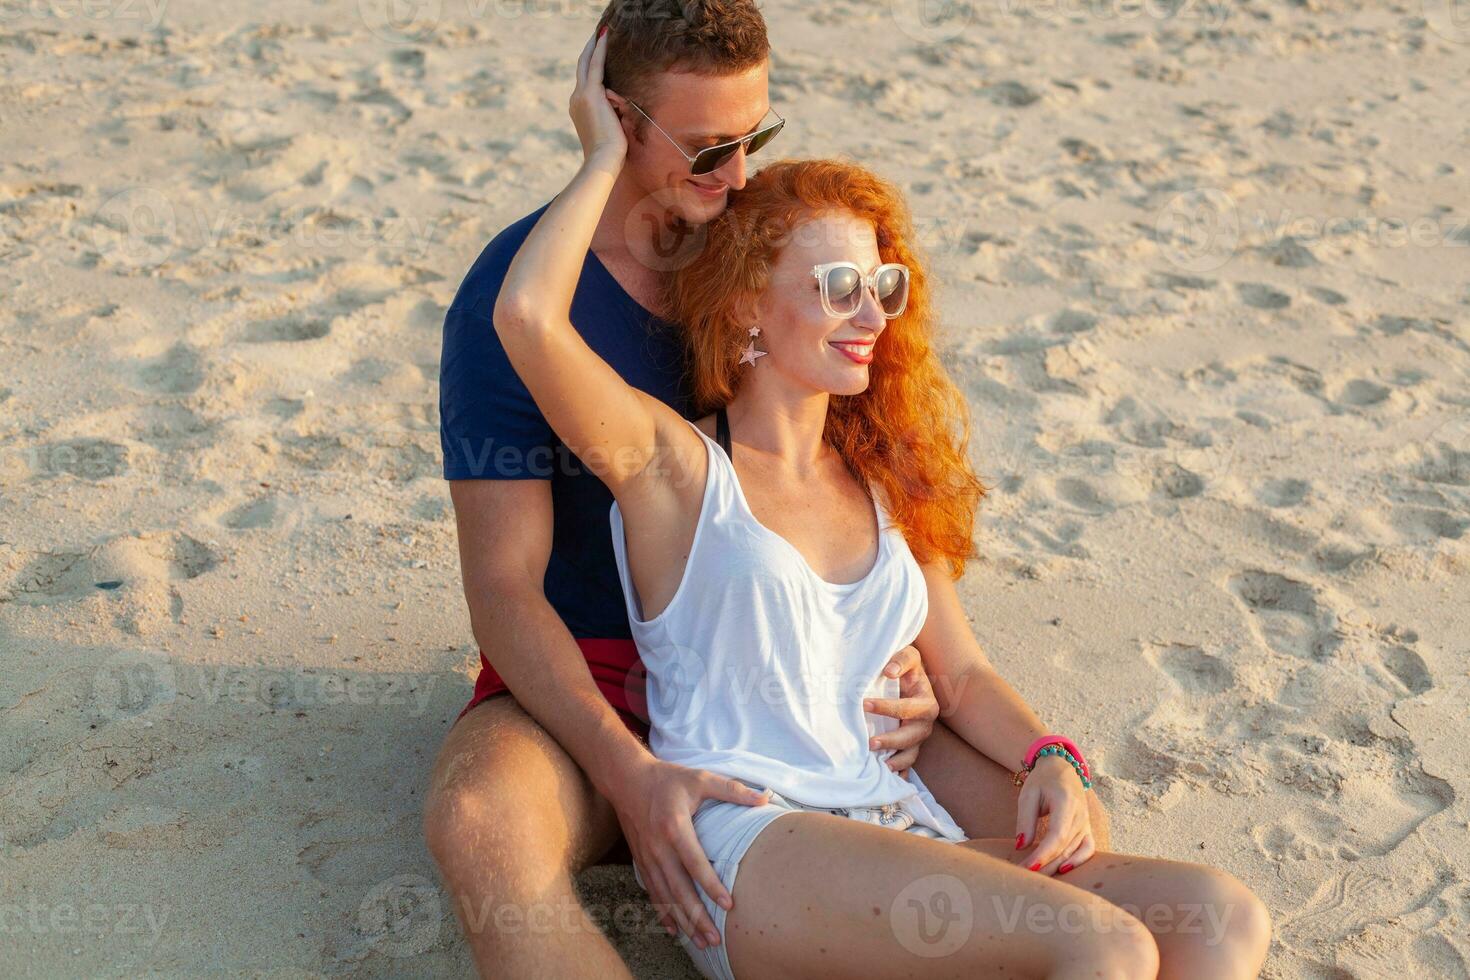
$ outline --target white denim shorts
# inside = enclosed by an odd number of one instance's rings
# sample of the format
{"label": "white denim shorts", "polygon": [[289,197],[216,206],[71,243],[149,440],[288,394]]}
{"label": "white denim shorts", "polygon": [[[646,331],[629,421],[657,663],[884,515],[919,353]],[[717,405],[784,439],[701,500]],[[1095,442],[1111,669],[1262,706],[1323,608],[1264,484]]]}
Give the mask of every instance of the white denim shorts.
{"label": "white denim shorts", "polygon": [[[914,816],[900,804],[849,808],[821,808],[791,800],[772,790],[769,801],[759,806],[750,806],[719,800],[704,800],[693,815],[693,825],[700,842],[720,880],[732,895],[740,862],[756,837],[776,819],[788,813],[804,811],[824,812],[951,843],[956,842],[923,824],[916,823]],[[677,930],[678,940],[701,974],[711,980],[734,980],[727,953],[726,932],[726,910],[715,902],[696,881],[695,887],[721,939],[718,945],[701,949],[681,930]],[[646,891],[647,887],[635,860],[634,866],[636,881]],[[743,783],[759,790],[767,788],[741,778]]]}

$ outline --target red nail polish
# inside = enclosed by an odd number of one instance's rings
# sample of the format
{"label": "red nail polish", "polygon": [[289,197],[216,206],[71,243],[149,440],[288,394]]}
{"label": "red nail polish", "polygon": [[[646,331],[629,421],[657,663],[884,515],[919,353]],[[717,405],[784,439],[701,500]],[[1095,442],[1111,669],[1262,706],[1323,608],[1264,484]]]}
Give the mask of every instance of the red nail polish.
{"label": "red nail polish", "polygon": [[1017,835],[1016,848],[1017,850],[1021,849],[1024,845],[1025,836],[1024,833]]}
{"label": "red nail polish", "polygon": [[1073,869],[1074,865],[1069,863],[1063,865],[1058,869],[1057,874],[1064,874]]}
{"label": "red nail polish", "polygon": [[1038,871],[1042,866],[1040,862],[1038,862],[1030,866],[1029,870],[1034,871]]}
{"label": "red nail polish", "polygon": [[605,35],[608,29],[607,25],[603,25],[599,30],[598,37]]}

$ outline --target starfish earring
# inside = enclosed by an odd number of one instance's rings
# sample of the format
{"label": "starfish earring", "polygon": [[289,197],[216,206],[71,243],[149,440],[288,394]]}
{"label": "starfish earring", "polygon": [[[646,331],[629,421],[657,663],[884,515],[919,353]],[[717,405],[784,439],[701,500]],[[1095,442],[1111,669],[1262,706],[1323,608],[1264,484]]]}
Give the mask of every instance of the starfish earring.
{"label": "starfish earring", "polygon": [[739,363],[744,364],[748,363],[753,365],[758,357],[763,356],[768,352],[756,350],[754,338],[760,334],[760,328],[752,325],[749,329],[749,334],[751,338],[749,344],[742,352]]}

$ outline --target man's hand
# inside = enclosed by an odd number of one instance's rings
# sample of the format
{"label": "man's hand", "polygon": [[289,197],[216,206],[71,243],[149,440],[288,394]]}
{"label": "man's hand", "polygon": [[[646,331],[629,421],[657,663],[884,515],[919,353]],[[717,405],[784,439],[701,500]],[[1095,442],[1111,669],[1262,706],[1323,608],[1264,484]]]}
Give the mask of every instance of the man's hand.
{"label": "man's hand", "polygon": [[896,653],[882,672],[885,676],[899,678],[900,696],[896,699],[864,699],[864,710],[900,719],[898,729],[870,738],[870,747],[875,750],[896,749],[887,762],[890,768],[907,778],[909,769],[917,759],[922,742],[931,734],[940,709],[917,648],[911,645]]}
{"label": "man's hand", "polygon": [[718,932],[695,888],[695,881],[717,903],[729,910],[734,901],[716,873],[694,830],[692,816],[706,798],[753,806],[769,802],[769,791],[758,791],[737,780],[706,771],[665,763],[650,756],[610,797],[632,855],[648,889],[650,900],[664,926],[673,934],[674,922],[701,949],[720,943]]}

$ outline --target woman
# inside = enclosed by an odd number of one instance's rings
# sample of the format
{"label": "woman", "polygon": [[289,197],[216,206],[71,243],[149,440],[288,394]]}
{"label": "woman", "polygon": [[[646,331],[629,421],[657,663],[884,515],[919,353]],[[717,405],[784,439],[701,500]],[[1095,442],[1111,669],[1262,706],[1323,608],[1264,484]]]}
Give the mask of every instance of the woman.
{"label": "woman", "polygon": [[[694,809],[694,827],[719,883],[700,892],[719,932],[718,941],[680,940],[705,976],[972,976],[982,973],[1060,977],[1255,977],[1265,956],[1270,922],[1259,900],[1228,874],[1195,865],[1094,851],[1084,798],[1091,776],[1079,747],[1047,731],[1011,691],[971,683],[985,664],[953,588],[967,556],[981,487],[964,460],[963,401],[932,353],[927,282],[911,248],[903,205],[892,188],[861,168],[829,161],[781,162],[758,173],[711,225],[704,251],[673,277],[669,300],[674,319],[688,326],[695,397],[711,413],[693,422],[629,385],[588,347],[567,319],[576,278],[627,146],[620,101],[601,86],[605,41],[595,39],[582,53],[571,111],[586,157],[582,168],[546,210],[509,268],[494,311],[494,326],[515,368],[560,439],[605,481],[615,497],[611,529],[634,638],[648,673],[651,748],[661,760],[730,777],[769,794],[755,807],[709,798]],[[912,769],[898,774],[865,741],[885,720],[864,711],[864,696],[885,696],[878,674],[892,651],[911,643],[920,650],[949,728],[1024,778],[1019,807],[1049,817],[1043,841],[968,839]],[[662,872],[636,862],[638,881]]]}

